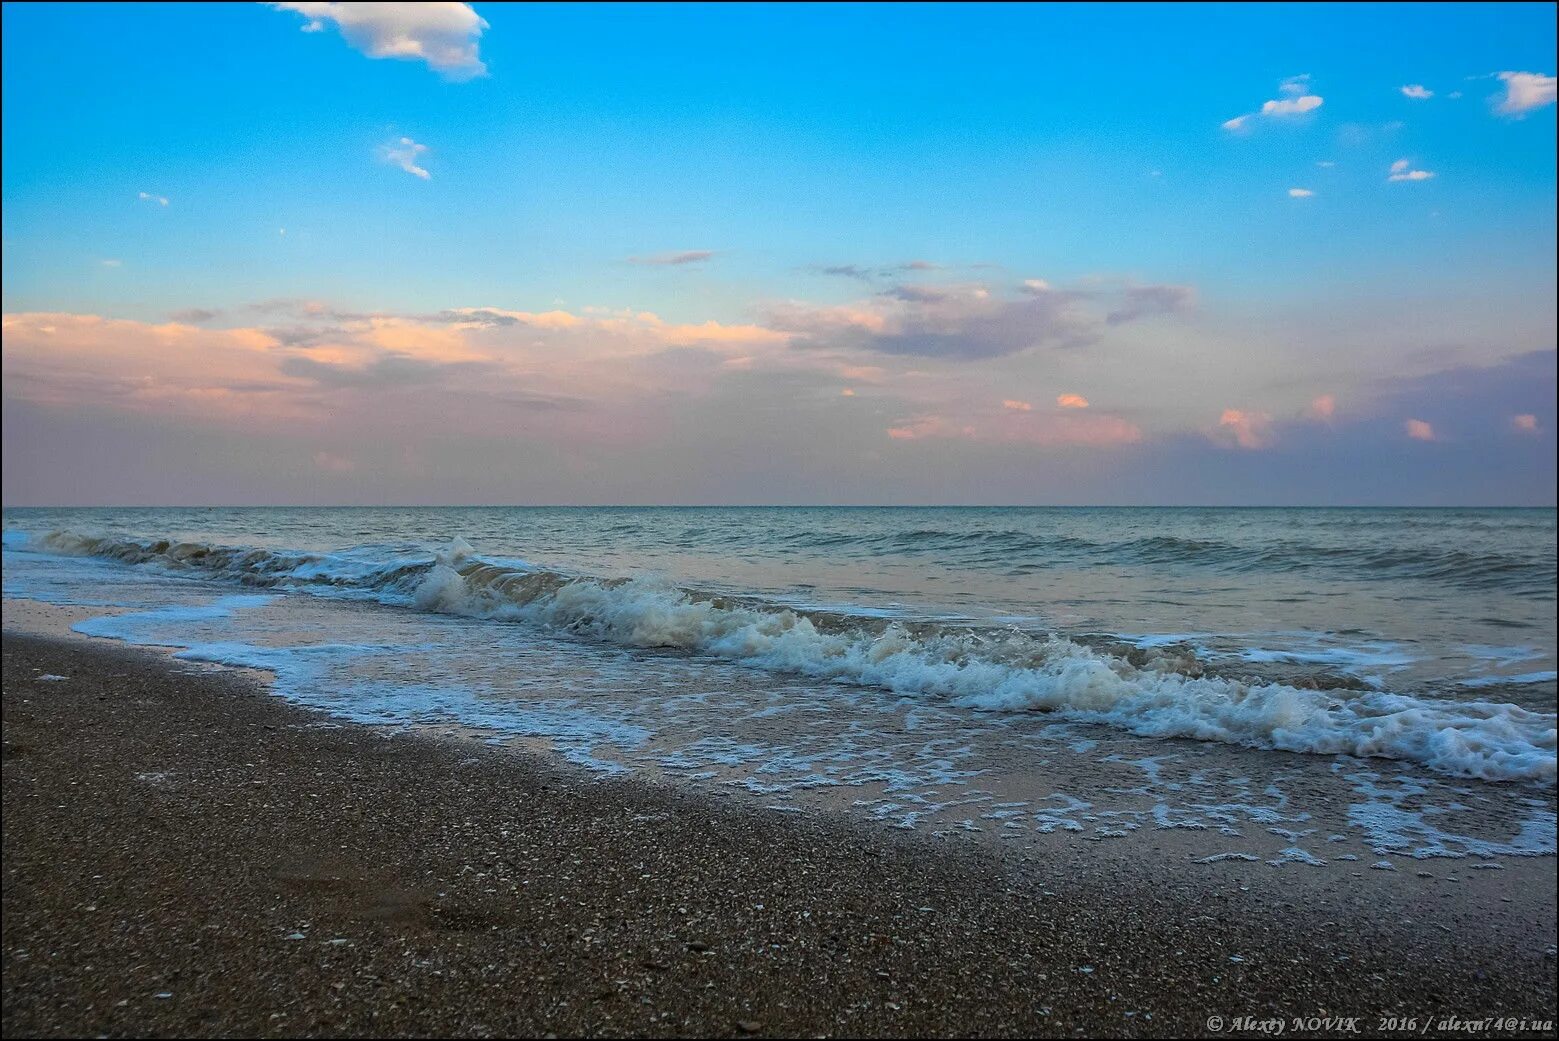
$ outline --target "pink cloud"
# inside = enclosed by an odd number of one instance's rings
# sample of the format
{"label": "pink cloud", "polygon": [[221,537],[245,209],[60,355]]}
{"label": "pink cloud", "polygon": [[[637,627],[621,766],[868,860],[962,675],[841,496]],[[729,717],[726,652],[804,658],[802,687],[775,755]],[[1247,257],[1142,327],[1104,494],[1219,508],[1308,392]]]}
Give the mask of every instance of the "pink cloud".
{"label": "pink cloud", "polygon": [[269,5],[278,10],[296,12],[304,17],[303,32],[320,32],[327,21],[336,25],[347,44],[374,59],[421,60],[449,80],[462,81],[486,75],[487,69],[479,54],[480,39],[488,24],[467,3],[369,4],[326,2],[275,2]]}
{"label": "pink cloud", "polygon": [[790,339],[788,334],[755,325],[727,325],[712,320],[696,324],[666,323],[650,312],[639,315],[640,320],[663,344],[680,345],[692,343],[705,344],[757,344],[782,345]]}
{"label": "pink cloud", "polygon": [[1073,409],[1087,409],[1090,405],[1089,401],[1081,395],[1073,393],[1063,393],[1057,397],[1056,402],[1059,407]]}
{"label": "pink cloud", "polygon": [[[5,315],[3,364],[7,397],[44,405],[99,410],[173,413],[225,425],[288,424],[308,416],[322,423],[354,401],[379,422],[388,414],[382,402],[421,390],[430,403],[445,391],[462,399],[450,420],[468,431],[486,432],[489,421],[501,431],[511,420],[513,406],[554,409],[556,425],[590,435],[576,405],[585,401],[614,402],[643,416],[645,395],[705,392],[729,373],[764,367],[829,373],[840,360],[785,350],[789,336],[763,327],[715,322],[671,323],[648,311],[587,314],[461,308],[430,315],[353,314],[319,301],[272,301],[249,309],[263,324],[221,329],[177,322],[157,324],[82,314],[21,313]],[[630,424],[619,419],[617,431],[626,437]],[[667,352],[677,352],[676,364],[666,364]]]}
{"label": "pink cloud", "polygon": [[18,313],[4,316],[1,364],[7,397],[49,407],[191,416],[234,425],[297,419],[313,410],[296,393],[308,386],[307,382],[280,372],[275,362],[276,340],[254,329],[209,330],[178,323],[153,324],[68,313]]}
{"label": "pink cloud", "polygon": [[1258,450],[1266,447],[1272,442],[1271,417],[1266,413],[1249,411],[1231,408],[1224,411],[1219,419],[1219,426],[1233,441],[1238,447],[1248,450]]}
{"label": "pink cloud", "polygon": [[1138,426],[1117,416],[1074,414],[1039,415],[1009,426],[1002,439],[1043,446],[1072,445],[1090,447],[1107,447],[1139,443],[1143,437],[1143,432]]}
{"label": "pink cloud", "polygon": [[1406,433],[1411,439],[1429,442],[1436,440],[1436,435],[1431,423],[1416,418],[1405,421],[1404,428]]}
{"label": "pink cloud", "polygon": [[376,317],[368,320],[367,327],[359,332],[357,338],[364,343],[385,350],[433,361],[449,362],[481,360],[486,353],[473,347],[458,329],[432,327],[412,320]]}
{"label": "pink cloud", "polygon": [[1540,433],[1540,426],[1536,416],[1532,414],[1519,414],[1512,417],[1512,425],[1516,430],[1526,433]]}
{"label": "pink cloud", "polygon": [[1009,399],[1002,402],[1004,409],[1015,411],[1021,411],[1025,412],[1032,411],[1033,405],[1027,401]]}
{"label": "pink cloud", "polygon": [[1325,394],[1317,397],[1310,404],[1308,414],[1311,418],[1325,422],[1329,422],[1334,418],[1336,409],[1336,400],[1333,394]]}

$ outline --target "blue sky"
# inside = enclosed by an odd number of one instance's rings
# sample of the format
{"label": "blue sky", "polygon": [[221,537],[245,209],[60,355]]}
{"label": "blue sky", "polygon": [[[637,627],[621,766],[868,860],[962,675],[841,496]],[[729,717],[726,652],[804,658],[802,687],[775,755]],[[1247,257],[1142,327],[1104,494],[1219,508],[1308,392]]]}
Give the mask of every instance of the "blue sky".
{"label": "blue sky", "polygon": [[[1314,399],[1335,397],[1326,422],[1407,424],[1387,411],[1412,381],[1515,364],[1510,401],[1485,452],[1525,452],[1496,498],[1553,502],[1555,159],[1553,5],[1182,6],[476,6],[450,34],[386,5],[381,21],[343,31],[337,5],[101,5],[23,4],[4,8],[4,310],[8,316],[84,315],[151,328],[177,315],[200,338],[294,330],[245,360],[248,384],[275,374],[280,431],[256,415],[224,433],[295,454],[295,471],[256,462],[256,494],[295,501],[339,494],[404,502],[433,492],[484,502],[477,479],[432,488],[381,451],[383,432],[341,419],[409,392],[412,359],[429,393],[459,396],[513,382],[573,412],[466,430],[486,468],[511,438],[545,447],[552,466],[511,476],[551,500],[674,501],[722,501],[720,480],[690,480],[677,427],[691,408],[717,429],[808,410],[818,394],[870,399],[874,411],[829,429],[858,448],[858,468],[823,467],[781,427],[741,433],[753,466],[784,465],[796,495],[827,502],[861,493],[934,502],[957,468],[961,499],[1054,502],[1078,490],[1069,466],[1089,472],[1088,501],[1171,500],[1185,485],[1140,486],[1142,460],[1171,444],[1193,445],[1210,494],[1266,502],[1287,485],[1247,480],[1245,454],[1303,449]],[[184,386],[143,357],[77,347],[73,362],[27,335],[55,320],[7,321],[8,395],[35,426],[8,430],[7,460],[48,432],[86,446],[91,423],[169,423],[122,397],[134,380],[172,381],[162,402],[218,388]],[[407,330],[427,316],[461,308],[572,315],[598,324],[538,350],[560,321],[506,318],[512,342],[477,324],[429,347]],[[615,462],[615,427],[660,440],[659,486]],[[1466,456],[1474,427],[1445,376],[1434,439]],[[752,330],[717,337],[600,325],[603,316],[648,313],[670,326]],[[86,494],[26,465],[5,500]],[[1092,404],[1053,421],[1000,403],[1077,392]],[[645,392],[607,391],[587,362],[640,375]],[[200,496],[201,487],[147,471],[157,496]],[[453,38],[470,60],[453,66],[414,49]],[[1395,497],[1447,499],[1432,473]],[[408,327],[388,345],[365,335],[374,318]],[[374,41],[411,41],[412,57],[374,57]],[[430,429],[407,433],[403,461],[440,438]],[[1260,115],[1263,104],[1321,99],[1295,114]],[[688,351],[703,351],[718,372],[681,373]],[[189,412],[190,438],[230,418]],[[1396,443],[1359,464],[1395,471]],[[1229,411],[1261,419],[1259,436],[1224,420]],[[297,357],[351,370],[326,381]],[[396,377],[376,384],[362,375],[389,358]],[[1133,371],[1156,380],[1153,396],[1131,385]],[[337,477],[320,487],[321,457]]]}

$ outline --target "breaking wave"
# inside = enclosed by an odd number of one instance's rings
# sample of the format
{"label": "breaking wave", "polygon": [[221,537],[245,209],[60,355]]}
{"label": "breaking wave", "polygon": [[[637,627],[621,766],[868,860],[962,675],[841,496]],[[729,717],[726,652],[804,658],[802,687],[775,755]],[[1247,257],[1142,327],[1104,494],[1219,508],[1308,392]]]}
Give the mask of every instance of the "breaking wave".
{"label": "breaking wave", "polygon": [[362,599],[444,614],[535,624],[629,647],[673,649],[797,675],[880,687],[907,697],[934,697],[977,710],[1049,712],[1066,719],[1108,724],[1140,735],[1188,738],[1303,753],[1375,756],[1415,761],[1442,773],[1493,780],[1555,781],[1556,716],[1498,702],[1444,700],[1369,690],[1303,686],[1206,674],[1183,647],[1101,649],[1052,633],[886,619],[785,607],[761,599],[704,594],[650,578],[612,579],[563,574],[517,561],[484,561],[460,538],[433,554],[412,545],[370,546],[329,554],[221,546],[195,542],[99,538],[57,530],[36,541],[45,552],[100,557],[182,573],[197,572],[256,586]]}

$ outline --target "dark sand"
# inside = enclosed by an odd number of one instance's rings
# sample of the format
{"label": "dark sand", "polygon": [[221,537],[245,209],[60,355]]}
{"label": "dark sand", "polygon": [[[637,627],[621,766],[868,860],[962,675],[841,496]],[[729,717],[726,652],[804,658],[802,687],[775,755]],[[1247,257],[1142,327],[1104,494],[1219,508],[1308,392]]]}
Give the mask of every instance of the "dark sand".
{"label": "dark sand", "polygon": [[1554,1018],[1555,986],[1550,922],[1513,942],[1428,906],[1422,915],[1375,909],[1366,890],[1336,893],[1327,904],[1283,894],[1280,881],[1251,896],[1165,861],[1125,867],[1087,850],[1057,862],[1007,857],[983,844],[944,844],[825,818],[762,813],[693,793],[611,780],[477,743],[343,725],[281,702],[248,676],[191,671],[153,652],[7,633],[4,640],[3,1026],[5,1034],[901,1035],[1205,1035],[1209,1016],[1360,1016],[1360,1034],[1379,1035],[1381,1015]]}

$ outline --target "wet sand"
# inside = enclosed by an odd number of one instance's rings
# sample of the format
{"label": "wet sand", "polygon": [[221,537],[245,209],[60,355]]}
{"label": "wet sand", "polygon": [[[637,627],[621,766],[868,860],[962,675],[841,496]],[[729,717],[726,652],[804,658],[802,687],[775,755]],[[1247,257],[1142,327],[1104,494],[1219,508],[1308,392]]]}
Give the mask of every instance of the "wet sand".
{"label": "wet sand", "polygon": [[[1439,1036],[1438,1019],[1554,1018],[1553,857],[1505,872],[1481,887],[1417,885],[1412,878],[1298,882],[1276,871],[1203,866],[1083,842],[1051,858],[1007,855],[990,845],[895,833],[837,816],[768,813],[685,789],[598,778],[553,760],[443,736],[343,725],[275,698],[252,675],[194,670],[155,652],[6,631],[4,642],[3,1025],[9,1035],[869,1035],[1206,1035],[1246,1017],[1358,1017],[1358,1033],[1393,1036],[1380,1017],[1411,1017]],[[1549,1030],[1479,1030],[1483,1034],[1547,1037]]]}

